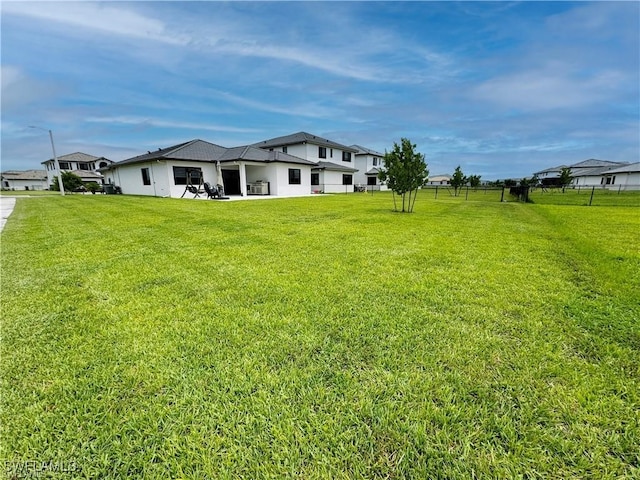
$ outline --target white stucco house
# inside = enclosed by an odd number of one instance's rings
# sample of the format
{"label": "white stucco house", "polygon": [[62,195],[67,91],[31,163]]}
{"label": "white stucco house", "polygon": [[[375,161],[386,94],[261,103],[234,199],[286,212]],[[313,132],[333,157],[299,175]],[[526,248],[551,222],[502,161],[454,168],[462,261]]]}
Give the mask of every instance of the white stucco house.
{"label": "white stucco house", "polygon": [[538,178],[539,183],[543,185],[555,185],[559,184],[561,174],[563,169],[570,168],[566,165],[561,165],[552,167],[536,172],[534,172],[533,176]]}
{"label": "white stucco house", "polygon": [[593,159],[590,159],[569,165],[562,165],[535,172],[534,174],[543,185],[554,185],[559,186],[559,181],[562,170],[568,168],[570,172],[571,182],[569,186],[575,188],[599,186],[606,188],[617,188],[632,189],[634,185],[638,185],[636,188],[640,189],[640,179],[638,176],[637,168],[638,163],[631,164],[627,162],[617,162],[605,160]]}
{"label": "white stucco house", "polygon": [[358,170],[354,175],[354,182],[358,185],[362,185],[367,187],[367,189],[382,190],[386,190],[387,186],[378,179],[379,170],[384,167],[384,154],[359,145],[350,145],[356,150],[354,167]]}
{"label": "white stucco house", "polygon": [[[76,152],[71,154],[63,155],[58,157],[58,163],[61,171],[73,173],[81,178],[84,183],[91,182],[102,183],[102,176],[98,170],[106,167],[114,162],[104,157],[98,157],[80,152]],[[53,179],[57,174],[54,159],[50,159],[41,163],[45,166],[47,178],[47,185],[53,184]]]}
{"label": "white stucco house", "polygon": [[359,170],[354,166],[357,149],[305,132],[298,132],[288,135],[274,138],[253,144],[253,146],[269,151],[276,151],[302,158],[317,165],[312,169],[310,181],[312,191],[327,193],[337,193],[354,192],[354,174]]}
{"label": "white stucco house", "polygon": [[430,176],[428,180],[427,185],[434,186],[446,185],[450,185],[451,180],[452,176],[447,174],[440,174],[438,175]]}
{"label": "white stucco house", "polygon": [[601,179],[601,185],[605,188],[609,189],[630,190],[640,190],[640,161],[615,168],[603,172]]}
{"label": "white stucco house", "polygon": [[44,170],[27,170],[25,171],[8,171],[0,173],[1,179],[1,186],[3,190],[45,190],[48,188],[47,177],[47,172]]}
{"label": "white stucco house", "polygon": [[618,168],[629,166],[628,162],[615,162],[603,160],[589,159],[569,166],[572,180],[570,185],[574,187],[609,186],[615,179],[607,173]]}
{"label": "white stucco house", "polygon": [[160,149],[108,165],[100,170],[106,182],[119,187],[124,194],[132,194],[179,198],[193,198],[194,194],[187,191],[187,187],[191,185],[198,187],[206,182],[212,185],[222,184],[226,195],[258,195],[287,196],[306,195],[311,192],[311,169],[315,163],[280,151],[270,151],[250,146],[228,148],[197,139],[183,143]]}

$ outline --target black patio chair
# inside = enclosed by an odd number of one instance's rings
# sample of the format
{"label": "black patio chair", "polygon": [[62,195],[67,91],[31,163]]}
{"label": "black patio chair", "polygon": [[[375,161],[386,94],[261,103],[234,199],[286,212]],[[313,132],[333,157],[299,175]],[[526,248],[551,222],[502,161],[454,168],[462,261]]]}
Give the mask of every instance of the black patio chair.
{"label": "black patio chair", "polygon": [[205,191],[207,194],[207,199],[212,198],[210,199],[216,198],[220,198],[220,193],[218,189],[213,187],[207,182],[205,182],[203,186],[204,186]]}

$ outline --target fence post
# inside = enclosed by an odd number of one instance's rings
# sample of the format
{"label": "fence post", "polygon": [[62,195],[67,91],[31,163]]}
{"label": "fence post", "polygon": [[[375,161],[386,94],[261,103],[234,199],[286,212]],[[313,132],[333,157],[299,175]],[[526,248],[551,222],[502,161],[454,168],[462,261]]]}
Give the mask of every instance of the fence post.
{"label": "fence post", "polygon": [[503,202],[504,200],[504,195],[505,187],[503,186],[501,194],[501,198],[500,202]]}
{"label": "fence post", "polygon": [[465,200],[468,200],[468,196],[469,186],[467,186],[466,189],[466,193]]}
{"label": "fence post", "polygon": [[438,191],[438,185],[436,185],[435,192],[435,199],[437,199]]}
{"label": "fence post", "polygon": [[593,185],[592,190],[589,202],[589,206],[593,205],[592,204],[593,196],[594,196],[595,186],[594,187]]}

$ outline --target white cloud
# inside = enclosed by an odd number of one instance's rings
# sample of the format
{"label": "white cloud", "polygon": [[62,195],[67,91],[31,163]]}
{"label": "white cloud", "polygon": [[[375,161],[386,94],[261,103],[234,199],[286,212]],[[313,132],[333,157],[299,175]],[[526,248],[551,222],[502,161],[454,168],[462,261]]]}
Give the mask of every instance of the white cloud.
{"label": "white cloud", "polygon": [[146,127],[169,128],[193,130],[201,130],[221,132],[244,133],[252,133],[260,131],[256,129],[217,125],[217,124],[170,121],[155,119],[146,117],[130,116],[112,116],[108,117],[89,117],[84,120],[91,123],[96,123],[116,125],[132,125]]}
{"label": "white cloud", "polygon": [[545,110],[583,107],[605,101],[617,91],[625,81],[625,77],[622,73],[615,71],[603,71],[592,74],[563,71],[560,66],[551,65],[546,68],[525,71],[493,78],[482,83],[472,90],[471,96],[477,99],[487,101],[505,108],[531,110]]}
{"label": "white cloud", "polygon": [[118,5],[87,2],[2,2],[2,15],[18,15],[41,19],[46,21],[89,30],[95,33],[99,32],[114,35],[146,39],[174,45],[185,45],[189,39],[182,35],[178,35],[169,30],[163,22],[156,19],[147,17]]}

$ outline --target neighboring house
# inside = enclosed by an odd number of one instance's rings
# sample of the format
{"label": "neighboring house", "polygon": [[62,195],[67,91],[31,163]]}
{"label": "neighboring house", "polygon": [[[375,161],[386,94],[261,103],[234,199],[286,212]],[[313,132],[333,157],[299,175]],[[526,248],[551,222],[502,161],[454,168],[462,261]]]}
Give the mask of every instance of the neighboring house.
{"label": "neighboring house", "polygon": [[356,150],[354,167],[358,170],[354,177],[354,181],[356,185],[365,185],[370,189],[384,190],[387,189],[386,185],[382,184],[378,178],[379,170],[384,167],[384,155],[378,152],[359,145],[350,146]]}
{"label": "neighboring house", "polygon": [[253,144],[253,146],[269,151],[278,151],[304,159],[317,165],[313,172],[313,177],[311,181],[313,191],[321,191],[326,193],[337,192],[353,191],[353,187],[348,186],[354,184],[353,175],[358,169],[354,167],[357,150],[352,147],[346,146],[319,136],[304,132],[299,132],[293,134],[274,138]]}
{"label": "neighboring house", "polygon": [[620,167],[607,170],[601,174],[600,185],[608,189],[633,190],[640,190],[640,162],[629,164]]}
{"label": "neighboring house", "polygon": [[539,171],[534,173],[533,176],[538,178],[538,182],[545,186],[560,185],[560,178],[563,168],[569,168],[565,165],[559,165],[561,166],[554,167]]}
{"label": "neighboring house", "polygon": [[228,148],[197,139],[114,163],[100,170],[106,182],[120,187],[123,194],[133,194],[180,198],[184,195],[191,199],[194,195],[186,190],[189,185],[198,186],[206,182],[212,185],[223,184],[226,195],[267,195],[280,196],[305,195],[311,192],[311,169],[314,163],[301,158],[278,151],[267,151],[251,146]]}
{"label": "neighboring house", "polygon": [[440,175],[436,175],[429,177],[427,184],[428,185],[450,185],[451,179],[451,175],[446,174],[442,174]]}
{"label": "neighboring house", "polygon": [[47,172],[44,170],[28,170],[24,171],[7,171],[1,173],[1,186],[3,190],[45,190],[48,188],[47,177]]}
{"label": "neighboring house", "polygon": [[622,167],[630,165],[625,162],[615,162],[593,159],[589,159],[569,166],[572,180],[570,185],[574,187],[593,186],[605,186],[609,184],[613,178],[609,176],[607,181],[607,172]]}
{"label": "neighboring house", "polygon": [[[61,171],[73,173],[81,178],[84,183],[93,182],[102,183],[102,176],[97,170],[104,168],[115,162],[103,157],[98,157],[79,152],[58,156],[58,163]],[[54,159],[50,159],[41,163],[46,167],[47,181],[48,186],[53,184],[53,179],[57,174]]]}
{"label": "neighboring house", "polygon": [[620,172],[624,178],[625,185],[630,185],[634,183],[640,183],[634,173],[625,169],[635,168],[627,162],[616,162],[604,160],[590,159],[569,165],[562,165],[539,171],[534,173],[543,185],[560,186],[559,181],[561,173],[563,168],[569,168],[571,179],[570,187],[583,187],[600,186],[614,188],[613,185],[616,185],[616,170],[624,169]]}

